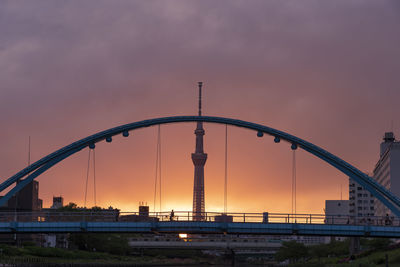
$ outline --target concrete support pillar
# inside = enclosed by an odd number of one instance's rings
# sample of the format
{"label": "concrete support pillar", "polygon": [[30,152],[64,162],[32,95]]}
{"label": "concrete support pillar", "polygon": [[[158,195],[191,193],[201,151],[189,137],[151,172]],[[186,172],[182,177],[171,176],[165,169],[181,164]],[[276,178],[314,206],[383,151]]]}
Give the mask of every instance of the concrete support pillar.
{"label": "concrete support pillar", "polygon": [[360,237],[350,237],[350,245],[349,249],[350,255],[354,255],[360,252]]}

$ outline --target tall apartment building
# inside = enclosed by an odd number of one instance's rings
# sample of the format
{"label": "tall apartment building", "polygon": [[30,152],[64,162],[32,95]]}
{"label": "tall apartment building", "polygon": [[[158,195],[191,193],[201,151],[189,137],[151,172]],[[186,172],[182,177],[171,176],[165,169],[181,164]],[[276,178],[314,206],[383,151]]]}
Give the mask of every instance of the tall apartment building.
{"label": "tall apartment building", "polygon": [[[386,132],[384,135],[383,141],[380,145],[380,158],[375,167],[373,174],[373,178],[391,192],[397,196],[400,196],[400,142],[395,140],[394,132]],[[379,200],[375,200],[375,215],[380,216],[393,215]]]}
{"label": "tall apartment building", "polygon": [[349,179],[349,213],[351,220],[352,218],[352,223],[358,222],[356,223],[359,224],[364,222],[368,222],[368,220],[375,215],[375,199],[371,193],[365,189],[360,185],[350,178]]}

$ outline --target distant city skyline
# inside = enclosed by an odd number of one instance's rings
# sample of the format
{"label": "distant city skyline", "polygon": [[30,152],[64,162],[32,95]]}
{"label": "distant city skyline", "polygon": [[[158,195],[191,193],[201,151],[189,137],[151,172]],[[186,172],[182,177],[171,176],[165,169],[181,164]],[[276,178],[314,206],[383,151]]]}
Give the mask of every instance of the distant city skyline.
{"label": "distant city skyline", "polygon": [[[400,126],[398,102],[400,95],[400,49],[400,7],[397,1],[308,1],[300,5],[294,2],[272,1],[183,1],[125,2],[87,1],[83,4],[3,1],[0,5],[0,115],[2,148],[0,152],[0,181],[28,165],[28,137],[31,136],[31,162],[82,137],[122,124],[150,118],[178,115],[196,115],[196,81],[203,80],[207,86],[204,96],[205,114],[242,119],[266,125],[288,132],[322,147],[367,172],[372,172],[379,157],[379,146],[384,132],[393,130],[396,136],[400,136]],[[257,138],[254,132],[229,126],[228,211],[290,212],[291,152],[289,144],[274,144],[272,137]],[[157,135],[156,126],[134,131],[127,139],[115,138],[111,144],[103,142],[96,146],[97,204],[104,207],[112,206],[127,210],[137,210],[139,201],[147,201],[152,208]],[[193,193],[193,165],[189,154],[193,152],[193,123],[162,126],[163,210],[191,210]],[[341,188],[347,188],[348,178],[330,166],[299,149],[297,155],[297,212],[323,213],[325,199],[340,199]],[[52,169],[38,179],[44,208],[51,205],[53,196],[63,195],[66,203],[72,201],[83,207],[87,154],[86,149]],[[223,211],[224,169],[224,125],[203,124],[208,128],[204,147],[208,155],[205,171],[207,210]],[[88,206],[92,205],[93,194],[89,189]]]}

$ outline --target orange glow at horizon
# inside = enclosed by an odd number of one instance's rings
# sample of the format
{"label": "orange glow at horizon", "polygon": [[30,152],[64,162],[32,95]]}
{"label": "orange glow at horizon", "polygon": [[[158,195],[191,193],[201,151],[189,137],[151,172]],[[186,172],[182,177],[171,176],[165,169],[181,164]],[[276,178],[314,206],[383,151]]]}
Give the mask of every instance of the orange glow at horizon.
{"label": "orange glow at horizon", "polygon": [[[256,212],[287,213],[291,212],[291,154],[290,145],[286,143],[274,144],[271,136],[256,137],[256,132],[237,128],[229,127],[228,184],[228,212]],[[154,209],[155,149],[156,131],[154,127],[132,131],[128,138],[115,137],[111,144],[104,142],[96,144],[96,161],[97,205],[106,208],[110,206],[126,212],[138,211],[138,202],[143,201],[150,207],[150,211],[160,211],[158,192]],[[194,150],[193,123],[161,126],[162,146],[162,204],[161,211],[192,211],[193,177],[193,165],[189,154]],[[45,207],[51,205],[52,196],[62,195],[66,204],[72,201],[83,207],[84,187],[88,150],[86,149],[50,170],[40,178],[40,195],[43,199]],[[310,179],[310,175],[319,175],[321,171],[330,173],[335,170],[301,150],[297,150],[298,158],[297,213],[323,213],[324,199],[337,199],[340,195],[340,183],[345,183],[347,178],[337,173],[337,181],[318,181],[323,185],[333,184],[339,189],[335,192],[328,187],[324,190],[313,191],[313,186],[318,185],[315,180]],[[210,156],[205,166],[205,190],[206,212],[223,212],[223,198],[224,126],[212,124],[205,124],[205,151]],[[91,165],[89,178],[87,202],[88,207],[94,206],[93,193],[93,170]],[[320,163],[319,171],[313,171],[311,167]],[[73,188],[67,185],[74,184]]]}

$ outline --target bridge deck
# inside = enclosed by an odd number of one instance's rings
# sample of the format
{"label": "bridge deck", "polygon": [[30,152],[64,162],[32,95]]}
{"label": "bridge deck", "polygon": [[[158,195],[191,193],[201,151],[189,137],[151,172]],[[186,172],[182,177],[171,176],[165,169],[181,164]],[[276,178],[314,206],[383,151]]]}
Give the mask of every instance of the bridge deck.
{"label": "bridge deck", "polygon": [[294,235],[292,234],[303,235],[334,236],[356,236],[385,237],[400,238],[400,227],[394,226],[353,225],[317,224],[293,223],[253,223],[249,222],[245,223],[203,222],[186,221],[136,222],[81,222],[0,222],[0,233],[52,233],[105,232],[150,233],[198,233],[219,234],[223,233],[232,234],[237,234]]}

